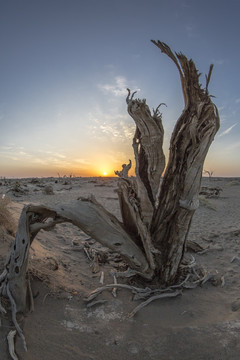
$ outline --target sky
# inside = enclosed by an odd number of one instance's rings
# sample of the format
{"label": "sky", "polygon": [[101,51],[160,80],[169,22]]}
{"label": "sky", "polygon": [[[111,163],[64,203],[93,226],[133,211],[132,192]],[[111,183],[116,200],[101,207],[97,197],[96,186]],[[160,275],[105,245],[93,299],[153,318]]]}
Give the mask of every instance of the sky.
{"label": "sky", "polygon": [[209,91],[220,113],[221,126],[209,151],[204,166],[205,171],[213,171],[213,176],[240,176],[240,83],[239,79],[240,47],[239,42],[240,24],[239,20],[240,4],[238,0],[42,0],[0,0],[0,177],[19,177],[72,176],[114,176],[114,170],[121,170],[121,165],[134,158],[131,144],[135,126],[127,111],[126,101],[127,87],[137,91],[137,97],[146,99],[151,110],[163,102],[168,105],[162,108],[163,125],[165,129],[164,150],[168,154],[169,142],[173,128],[184,107],[178,71],[174,63],[149,40],[160,40],[166,43],[175,51],[180,51],[193,60],[202,74],[201,81],[204,87],[210,63],[214,65]]}

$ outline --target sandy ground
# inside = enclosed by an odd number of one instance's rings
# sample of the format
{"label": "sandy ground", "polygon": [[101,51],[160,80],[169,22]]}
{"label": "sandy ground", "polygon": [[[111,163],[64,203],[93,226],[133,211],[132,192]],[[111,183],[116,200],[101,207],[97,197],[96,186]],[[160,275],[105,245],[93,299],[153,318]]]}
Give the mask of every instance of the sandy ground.
{"label": "sandy ground", "polygon": [[[171,299],[164,299],[153,302],[136,314],[134,318],[129,319],[128,314],[140,302],[133,302],[131,293],[127,290],[118,290],[116,299],[110,292],[104,292],[96,299],[107,301],[88,308],[83,298],[92,290],[98,287],[101,273],[104,272],[104,284],[112,283],[111,269],[121,270],[125,267],[121,259],[117,262],[110,258],[103,264],[104,258],[98,268],[91,266],[91,261],[87,258],[84,247],[90,252],[94,249],[105,252],[100,246],[78,229],[68,224],[57,225],[51,232],[40,232],[32,246],[30,257],[30,267],[35,305],[35,312],[27,314],[22,323],[29,351],[24,353],[21,342],[17,338],[16,351],[20,359],[31,360],[67,360],[139,359],[190,360],[211,360],[239,359],[240,353],[240,223],[240,181],[235,179],[203,179],[203,185],[220,186],[223,190],[219,198],[204,199],[195,214],[189,237],[208,250],[202,254],[193,254],[198,264],[211,273],[217,274],[221,280],[217,285],[207,281],[202,287],[184,291],[182,296]],[[75,199],[92,193],[110,212],[120,218],[116,189],[118,179],[110,178],[73,178],[69,184],[67,178],[55,183],[56,179],[40,179],[34,183],[31,179],[21,179],[21,187],[27,193],[21,194],[8,191],[14,183],[6,184],[2,181],[0,188],[0,194],[6,193],[12,200],[10,207],[17,222],[23,205],[28,203],[55,204],[65,203]],[[1,315],[0,340],[0,360],[10,359],[7,350],[6,335],[12,327],[9,312],[8,316]],[[12,239],[8,234],[0,238],[0,263],[2,267]],[[53,187],[54,195],[42,194],[45,184],[49,184]]]}

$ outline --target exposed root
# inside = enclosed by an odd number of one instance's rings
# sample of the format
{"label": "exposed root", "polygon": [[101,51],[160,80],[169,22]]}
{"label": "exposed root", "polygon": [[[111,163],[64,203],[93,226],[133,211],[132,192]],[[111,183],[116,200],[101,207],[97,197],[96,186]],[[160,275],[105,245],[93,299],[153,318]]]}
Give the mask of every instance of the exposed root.
{"label": "exposed root", "polygon": [[141,303],[128,314],[128,317],[131,318],[139,311],[144,307],[146,306],[153,301],[159,299],[166,298],[175,297],[182,294],[182,292],[178,290],[177,291],[170,293],[165,293],[157,295],[155,295],[151,297],[145,301]]}
{"label": "exposed root", "polygon": [[28,276],[28,292],[30,307],[30,312],[33,312],[34,310],[34,303],[32,291],[30,279]]}
{"label": "exposed root", "polygon": [[9,352],[10,355],[13,360],[18,360],[18,358],[15,352],[14,339],[14,338],[16,334],[16,330],[11,330],[7,336],[7,337]]}
{"label": "exposed root", "polygon": [[21,339],[22,339],[24,349],[27,353],[27,347],[25,339],[23,332],[18,323],[16,317],[17,310],[16,309],[16,304],[9,289],[9,284],[7,284],[7,294],[11,304],[12,312],[12,320],[17,331]]}
{"label": "exposed root", "polygon": [[182,289],[193,289],[200,285],[204,284],[209,280],[213,279],[215,275],[209,273],[203,270],[200,277],[195,269],[191,269],[192,273],[187,275],[185,279],[181,283],[164,288],[152,289],[148,287],[142,288],[137,287],[124,284],[118,284],[115,279],[113,284],[109,284],[98,288],[91,292],[84,300],[88,302],[93,300],[101,293],[106,290],[113,289],[112,293],[116,293],[116,290],[119,288],[130,290],[133,294],[133,300],[145,300],[135,308],[128,316],[130,318],[134,316],[137,312],[150,303],[155,300],[165,298],[175,297],[182,294]]}
{"label": "exposed root", "polygon": [[104,283],[104,272],[103,271],[101,272],[100,281],[99,281],[102,286]]}
{"label": "exposed root", "polygon": [[0,282],[2,282],[6,277],[8,273],[7,269],[4,269],[0,276]]}
{"label": "exposed root", "polygon": [[[113,288],[112,293],[113,296],[116,297],[117,297],[117,288],[115,288],[117,287]],[[115,275],[113,275],[114,283],[115,284],[117,284],[117,280]]]}
{"label": "exposed root", "polygon": [[104,286],[103,286],[96,289],[89,294],[88,297],[84,299],[84,300],[88,302],[94,299],[101,293],[106,290],[116,288],[122,288],[130,290],[133,292],[138,291],[144,291],[144,289],[139,288],[135,287],[125,284],[109,284]]}

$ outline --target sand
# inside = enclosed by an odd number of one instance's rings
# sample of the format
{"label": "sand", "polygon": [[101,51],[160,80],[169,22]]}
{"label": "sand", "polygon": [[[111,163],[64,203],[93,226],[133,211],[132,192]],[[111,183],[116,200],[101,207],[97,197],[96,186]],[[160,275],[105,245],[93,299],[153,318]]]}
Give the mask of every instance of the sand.
{"label": "sand", "polygon": [[[110,258],[100,261],[99,268],[91,266],[91,262],[87,257],[83,247],[91,252],[97,249],[104,254],[104,249],[78,229],[69,224],[58,225],[50,232],[41,231],[33,243],[30,256],[30,268],[35,305],[35,310],[24,318],[22,324],[28,347],[28,353],[24,352],[21,342],[17,338],[16,351],[20,359],[31,360],[67,360],[139,359],[206,360],[239,359],[240,349],[240,226],[239,222],[240,184],[239,179],[215,178],[204,178],[202,184],[213,187],[220,186],[223,190],[218,198],[203,199],[199,208],[195,213],[189,237],[208,250],[202,254],[187,253],[186,256],[194,255],[199,266],[216,275],[222,281],[216,282],[207,282],[201,287],[189,290],[184,290],[183,295],[176,298],[158,300],[150,304],[129,320],[128,314],[140,303],[132,300],[132,294],[127,290],[118,290],[116,298],[108,291],[103,292],[96,300],[106,300],[88,308],[84,298],[89,292],[100,286],[100,276],[104,271],[104,285],[114,282],[109,271],[113,269],[124,270],[125,264],[120,260],[116,262]],[[23,179],[19,180],[23,193],[9,191],[16,180],[7,183],[1,180],[0,194],[5,194],[13,201],[8,205],[17,223],[23,204],[34,203],[50,205],[70,202],[80,196],[86,196],[92,193],[106,208],[120,219],[117,194],[117,178],[89,178],[57,179],[48,179]],[[6,316],[1,315],[0,340],[0,360],[10,359],[7,349],[6,335],[12,327],[10,313]],[[0,261],[1,269],[7,255],[12,237],[6,234],[0,238]],[[43,194],[45,185],[52,185],[54,195]],[[136,284],[133,279],[131,283]]]}

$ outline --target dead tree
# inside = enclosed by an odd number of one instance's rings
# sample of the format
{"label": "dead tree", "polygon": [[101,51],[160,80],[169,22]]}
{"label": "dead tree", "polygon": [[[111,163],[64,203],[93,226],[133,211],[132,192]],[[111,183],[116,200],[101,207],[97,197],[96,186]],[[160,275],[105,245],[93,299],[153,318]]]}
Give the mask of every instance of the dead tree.
{"label": "dead tree", "polygon": [[131,168],[132,163],[130,159],[129,162],[128,166],[127,164],[123,164],[122,166],[122,170],[120,171],[115,171],[115,175],[116,175],[123,178],[128,178],[128,173]]}
{"label": "dead tree", "polygon": [[[15,322],[17,312],[26,310],[27,304],[31,302],[31,289],[27,274],[29,249],[34,238],[41,229],[50,230],[57,224],[63,222],[69,222],[80,228],[87,234],[104,245],[119,253],[129,265],[131,270],[129,274],[137,274],[150,281],[154,278],[164,285],[172,284],[178,280],[180,266],[185,250],[187,237],[193,215],[199,204],[198,197],[204,161],[210,145],[219,127],[219,118],[217,109],[207,92],[212,70],[212,64],[206,79],[206,86],[203,90],[199,83],[199,74],[192,60],[188,60],[183,54],[179,53],[174,54],[165,43],[152,41],[153,43],[175,63],[180,75],[185,105],[184,109],[174,128],[170,144],[170,154],[167,166],[165,170],[165,158],[162,147],[164,132],[162,124],[162,116],[159,110],[159,106],[151,113],[145,100],[134,99],[134,95],[128,89],[127,104],[129,113],[136,125],[136,131],[133,140],[133,147],[136,165],[136,178],[120,177],[118,193],[122,215],[122,224],[93,198],[87,199],[79,199],[72,204],[53,207],[26,205],[22,211],[16,236],[7,259],[3,273],[0,275],[1,295],[8,296],[12,305],[13,321]],[[161,180],[164,169],[165,173],[162,182]],[[16,327],[21,337],[20,330]]]}

